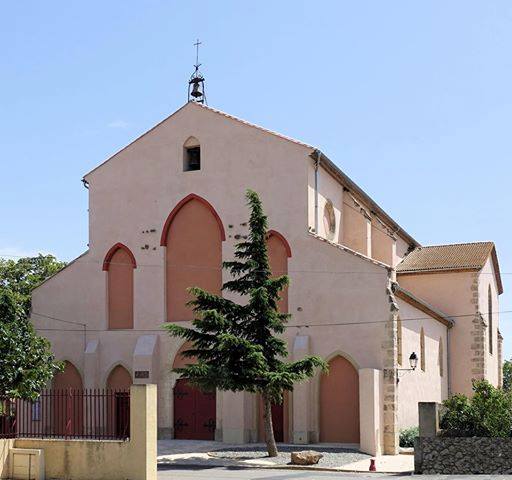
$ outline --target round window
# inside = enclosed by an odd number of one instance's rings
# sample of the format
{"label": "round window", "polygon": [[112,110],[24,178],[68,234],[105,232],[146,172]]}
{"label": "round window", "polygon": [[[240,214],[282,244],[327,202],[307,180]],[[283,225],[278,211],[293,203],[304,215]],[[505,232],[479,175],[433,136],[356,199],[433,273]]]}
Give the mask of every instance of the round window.
{"label": "round window", "polygon": [[324,206],[324,214],[323,216],[324,228],[326,235],[329,240],[333,240],[336,228],[336,221],[334,209],[332,202],[329,199]]}

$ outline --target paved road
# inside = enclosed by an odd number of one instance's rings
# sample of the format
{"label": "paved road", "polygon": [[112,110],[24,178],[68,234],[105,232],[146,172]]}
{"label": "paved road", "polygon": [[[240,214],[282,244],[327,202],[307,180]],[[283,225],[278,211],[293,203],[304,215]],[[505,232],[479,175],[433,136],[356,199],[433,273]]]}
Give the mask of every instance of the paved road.
{"label": "paved road", "polygon": [[469,476],[419,476],[399,475],[369,474],[361,473],[357,474],[284,470],[221,468],[174,467],[170,466],[165,469],[159,469],[158,476],[159,480],[271,480],[378,480],[462,480],[475,480],[498,479],[512,478],[512,476],[493,476],[489,475]]}
{"label": "paved road", "polygon": [[[231,467],[215,468],[173,467],[165,470],[159,469],[158,476],[158,480],[263,480],[328,480],[332,479],[343,480],[376,480],[380,479],[393,480],[398,479],[402,477],[374,475],[366,474],[345,474],[326,472],[319,472],[288,470],[280,470],[236,468]],[[410,477],[403,477],[408,479],[411,480]]]}

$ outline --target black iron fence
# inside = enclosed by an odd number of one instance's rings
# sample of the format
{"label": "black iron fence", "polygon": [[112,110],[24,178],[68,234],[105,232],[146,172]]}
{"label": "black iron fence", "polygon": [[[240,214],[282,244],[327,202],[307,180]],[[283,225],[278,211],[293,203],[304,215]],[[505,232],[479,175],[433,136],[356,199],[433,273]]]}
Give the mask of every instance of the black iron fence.
{"label": "black iron fence", "polygon": [[93,389],[78,390],[71,389],[63,390],[44,390],[36,401],[29,401],[18,399],[0,399],[0,438],[55,438],[70,439],[127,440],[130,435],[130,395],[128,390]]}

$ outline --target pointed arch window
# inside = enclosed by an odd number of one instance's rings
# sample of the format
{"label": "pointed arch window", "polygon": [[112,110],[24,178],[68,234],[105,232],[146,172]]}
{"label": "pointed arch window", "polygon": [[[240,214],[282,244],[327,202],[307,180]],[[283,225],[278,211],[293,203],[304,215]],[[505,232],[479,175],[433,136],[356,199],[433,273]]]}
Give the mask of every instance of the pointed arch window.
{"label": "pointed arch window", "polygon": [[439,373],[440,377],[443,377],[444,373],[444,361],[443,344],[443,340],[441,336],[439,339],[439,352],[438,357],[439,369]]}
{"label": "pointed arch window", "polygon": [[421,328],[420,337],[420,364],[421,370],[425,372],[426,368],[425,347],[425,335],[423,327]]}
{"label": "pointed arch window", "polygon": [[[269,230],[267,233],[267,249],[270,268],[273,276],[276,277],[288,274],[288,260],[292,255],[290,246],[285,237],[280,233],[274,230]],[[288,286],[279,294],[281,298],[278,302],[278,308],[281,313],[288,313]]]}
{"label": "pointed arch window", "polygon": [[490,285],[489,284],[488,291],[488,328],[489,336],[488,334],[489,346],[489,353],[493,355],[493,318],[492,311],[493,307],[492,302],[492,290]]}
{"label": "pointed arch window", "polygon": [[194,316],[193,309],[187,304],[192,298],[188,291],[190,287],[197,286],[216,294],[220,294],[222,285],[222,242],[226,238],[221,219],[211,204],[203,198],[195,194],[189,194],[176,205],[169,215],[162,230],[161,245],[166,247],[166,304],[167,320],[172,322],[193,320]]}
{"label": "pointed arch window", "polygon": [[133,272],[136,267],[136,261],[131,251],[125,245],[118,243],[111,248],[105,257],[103,265],[103,270],[107,272],[108,329],[133,329],[133,297],[134,293],[133,280]]}

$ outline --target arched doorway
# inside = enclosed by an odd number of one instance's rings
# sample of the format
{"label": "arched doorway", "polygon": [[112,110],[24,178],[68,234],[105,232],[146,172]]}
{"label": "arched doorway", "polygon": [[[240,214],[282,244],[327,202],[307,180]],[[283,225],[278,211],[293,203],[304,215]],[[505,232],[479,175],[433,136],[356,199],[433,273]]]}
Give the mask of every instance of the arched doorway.
{"label": "arched doorway", "polygon": [[[173,390],[173,407],[174,429],[174,438],[179,439],[202,440],[215,440],[216,416],[216,392],[204,392],[194,387],[185,379],[178,379]],[[197,362],[194,358],[185,358],[180,352],[191,348],[190,344],[185,344],[180,349],[176,355],[172,368],[177,368]]]}
{"label": "arched doorway", "polygon": [[[65,361],[63,370],[55,375],[52,383],[53,391],[50,398],[52,415],[51,422],[51,429],[54,435],[59,436],[78,436],[82,434],[83,430],[83,398],[81,394],[83,388],[83,384],[81,376],[77,368],[70,361]],[[41,407],[46,409],[46,406]]]}
{"label": "arched doorway", "polygon": [[[291,250],[289,245],[284,236],[275,230],[269,230],[267,236],[267,249],[269,264],[273,277],[276,277],[288,274],[288,258],[291,257]],[[271,408],[272,412],[272,420],[274,435],[276,442],[289,442],[289,414],[288,416],[289,399],[288,392],[284,392],[282,404],[273,404]],[[259,441],[264,442],[265,438],[263,414],[263,403],[261,397],[258,400],[258,437]],[[288,286],[280,294],[281,298],[278,303],[278,308],[281,313],[288,313]]]}
{"label": "arched doorway", "polygon": [[108,407],[111,412],[110,422],[107,426],[109,432],[115,434],[116,438],[129,435],[130,403],[129,389],[132,384],[132,377],[126,368],[121,365],[117,365],[110,373],[107,379],[107,389],[114,390],[111,402]]}
{"label": "arched doorway", "polygon": [[320,441],[330,443],[360,443],[359,422],[359,382],[358,373],[354,366],[345,358],[339,355],[329,360],[329,374],[321,374],[320,385]]}

